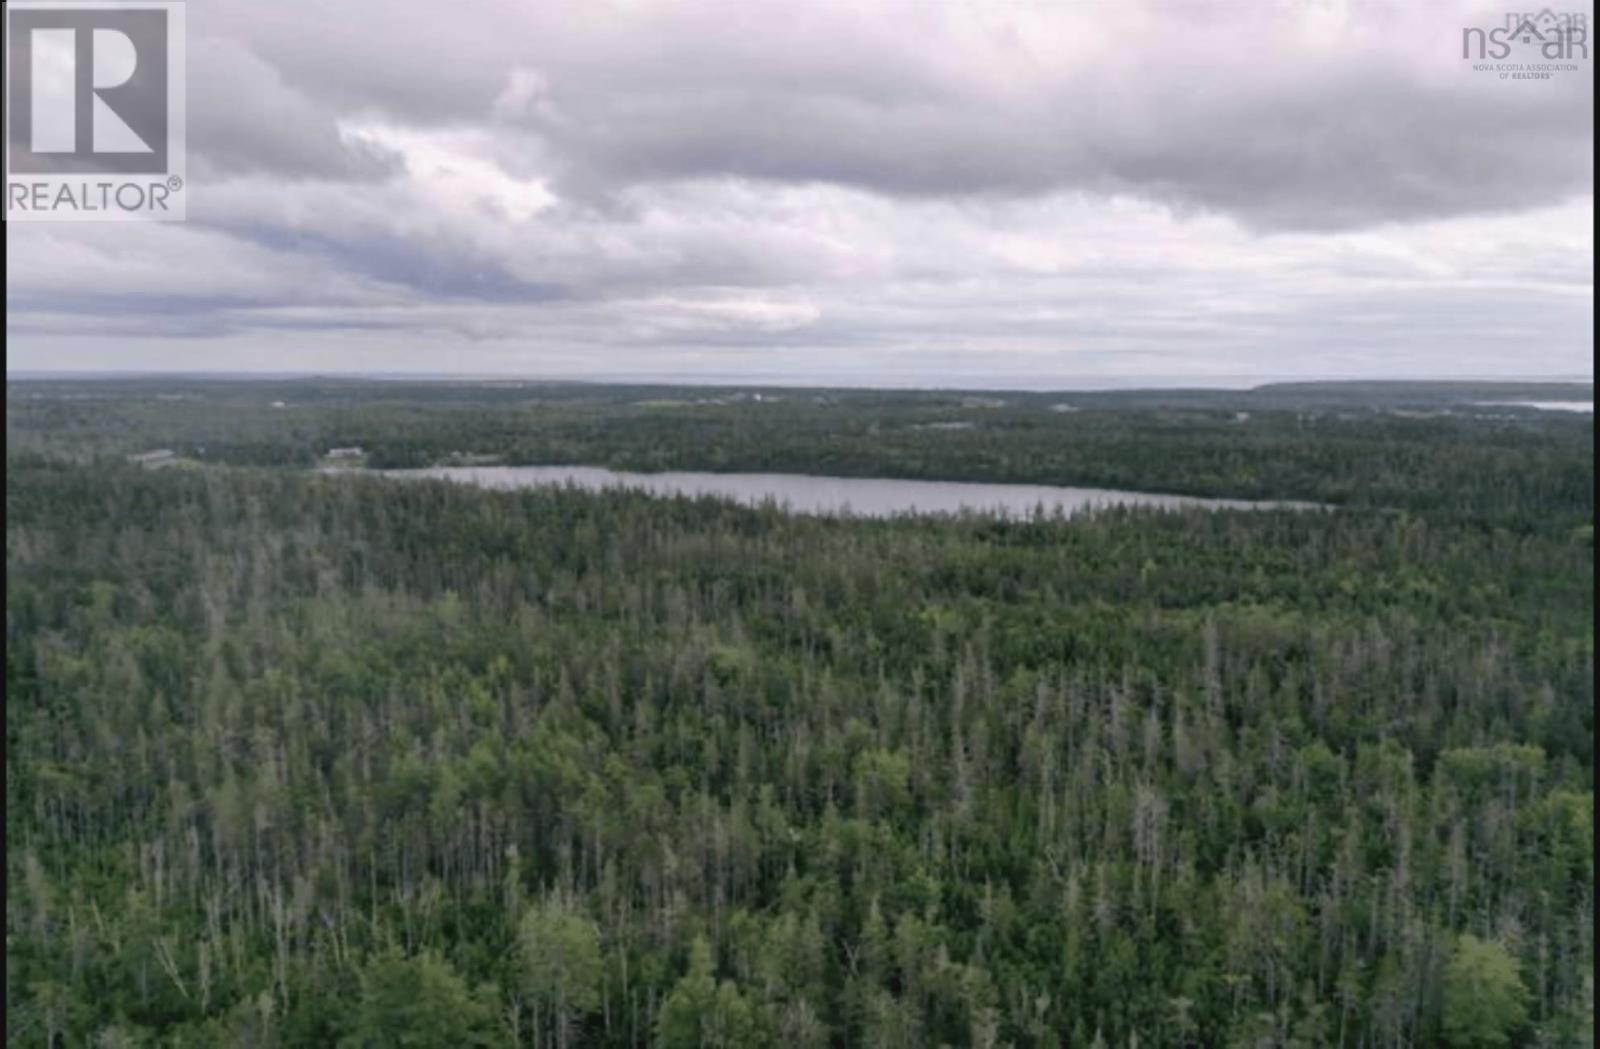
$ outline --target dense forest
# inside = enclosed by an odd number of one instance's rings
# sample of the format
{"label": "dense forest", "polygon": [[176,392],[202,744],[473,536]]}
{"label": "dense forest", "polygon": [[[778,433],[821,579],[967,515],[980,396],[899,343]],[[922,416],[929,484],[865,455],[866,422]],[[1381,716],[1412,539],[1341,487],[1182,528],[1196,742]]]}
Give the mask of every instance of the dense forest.
{"label": "dense forest", "polygon": [[1569,527],[1593,517],[1592,418],[1518,408],[1503,402],[1519,398],[1592,400],[1592,385],[1407,383],[1283,385],[1246,391],[946,392],[607,386],[516,382],[405,383],[334,380],[275,382],[136,380],[113,382],[28,382],[8,390],[8,445],[14,449],[109,457],[163,447],[198,462],[250,466],[311,466],[332,447],[361,447],[372,467],[413,467],[454,462],[595,465],[642,472],[668,470],[751,471],[1073,485],[1241,498],[1284,499],[1465,515],[1520,529],[1532,514],[1558,514]]}
{"label": "dense forest", "polygon": [[[22,1046],[1099,1046],[1381,1047],[1593,1044],[1593,417],[1460,407],[1492,392],[1411,388],[1121,395],[749,391],[150,381],[8,384],[6,701],[7,1044]],[[1336,512],[1109,510],[1078,518],[813,518],[716,501],[556,489],[500,492],[307,470],[336,445],[361,445],[369,465],[489,459],[1069,483],[1332,502]],[[151,470],[126,456],[170,447],[177,464]]]}

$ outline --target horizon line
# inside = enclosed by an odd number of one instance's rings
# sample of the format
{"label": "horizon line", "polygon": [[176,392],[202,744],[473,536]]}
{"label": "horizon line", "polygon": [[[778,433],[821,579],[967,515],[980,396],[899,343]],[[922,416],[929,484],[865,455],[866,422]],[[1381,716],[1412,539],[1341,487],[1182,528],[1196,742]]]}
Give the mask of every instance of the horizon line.
{"label": "horizon line", "polygon": [[1530,386],[1593,386],[1593,375],[1518,377],[1499,375],[1328,376],[1269,378],[1242,375],[1185,377],[1168,380],[1115,376],[1088,379],[1090,386],[1046,385],[1043,381],[1021,385],[990,377],[987,384],[961,385],[959,380],[926,383],[833,381],[797,377],[709,376],[701,379],[655,375],[563,377],[514,372],[328,371],[296,369],[6,369],[6,382],[151,380],[160,379],[227,381],[295,381],[324,380],[361,382],[522,383],[545,385],[635,386],[884,390],[897,391],[1003,391],[1019,393],[1073,393],[1084,392],[1214,390],[1249,391],[1273,386],[1359,384],[1496,384]]}

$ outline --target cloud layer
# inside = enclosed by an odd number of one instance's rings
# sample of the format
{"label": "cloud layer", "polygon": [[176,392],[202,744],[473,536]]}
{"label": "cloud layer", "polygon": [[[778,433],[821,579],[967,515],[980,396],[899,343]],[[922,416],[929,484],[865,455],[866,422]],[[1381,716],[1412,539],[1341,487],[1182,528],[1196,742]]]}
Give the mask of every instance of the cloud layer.
{"label": "cloud layer", "polygon": [[485,0],[410,8],[401,20],[386,1],[347,0],[337,9],[217,0],[190,12],[190,222],[177,226],[7,226],[10,368],[312,368],[813,381],[1067,385],[1112,381],[1247,381],[1291,375],[1590,374],[1592,304],[1592,67],[1543,81],[1504,81],[1460,58],[1463,26],[1498,24],[1499,12],[1457,5],[1259,4],[682,4],[506,5]]}

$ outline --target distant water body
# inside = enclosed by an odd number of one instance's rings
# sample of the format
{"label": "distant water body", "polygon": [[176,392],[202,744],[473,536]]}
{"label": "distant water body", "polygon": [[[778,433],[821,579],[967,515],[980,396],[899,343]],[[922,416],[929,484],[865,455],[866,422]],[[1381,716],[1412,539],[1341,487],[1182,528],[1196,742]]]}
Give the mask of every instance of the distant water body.
{"label": "distant water body", "polygon": [[480,466],[371,471],[382,476],[405,479],[442,479],[494,489],[570,486],[588,490],[629,489],[660,496],[712,496],[754,506],[772,503],[793,513],[881,518],[902,515],[933,515],[971,512],[1023,518],[1036,512],[1074,514],[1115,506],[1226,509],[1312,509],[1317,504],[1220,499],[1090,488],[818,476],[788,474],[671,472],[633,473],[586,466]]}
{"label": "distant water body", "polygon": [[1481,406],[1522,407],[1542,410],[1575,412],[1592,414],[1594,410],[1593,401],[1541,401],[1503,400],[1501,401],[1480,401],[1475,403]]}

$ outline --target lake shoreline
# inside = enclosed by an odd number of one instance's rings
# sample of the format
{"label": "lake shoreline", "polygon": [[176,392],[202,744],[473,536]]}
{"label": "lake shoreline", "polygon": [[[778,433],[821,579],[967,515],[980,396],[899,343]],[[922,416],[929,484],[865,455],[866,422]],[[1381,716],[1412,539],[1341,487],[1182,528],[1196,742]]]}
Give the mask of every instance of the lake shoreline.
{"label": "lake shoreline", "polygon": [[624,490],[660,497],[679,496],[721,498],[752,508],[772,504],[789,513],[844,518],[883,518],[972,514],[1005,518],[1029,518],[1039,512],[1071,516],[1113,508],[1241,510],[1323,510],[1332,508],[1319,503],[1289,500],[1254,500],[1088,487],[775,473],[675,471],[644,473],[582,465],[496,466],[441,466],[403,469],[321,468],[319,473],[379,476],[400,480],[443,480],[495,490],[573,486],[591,491]]}

